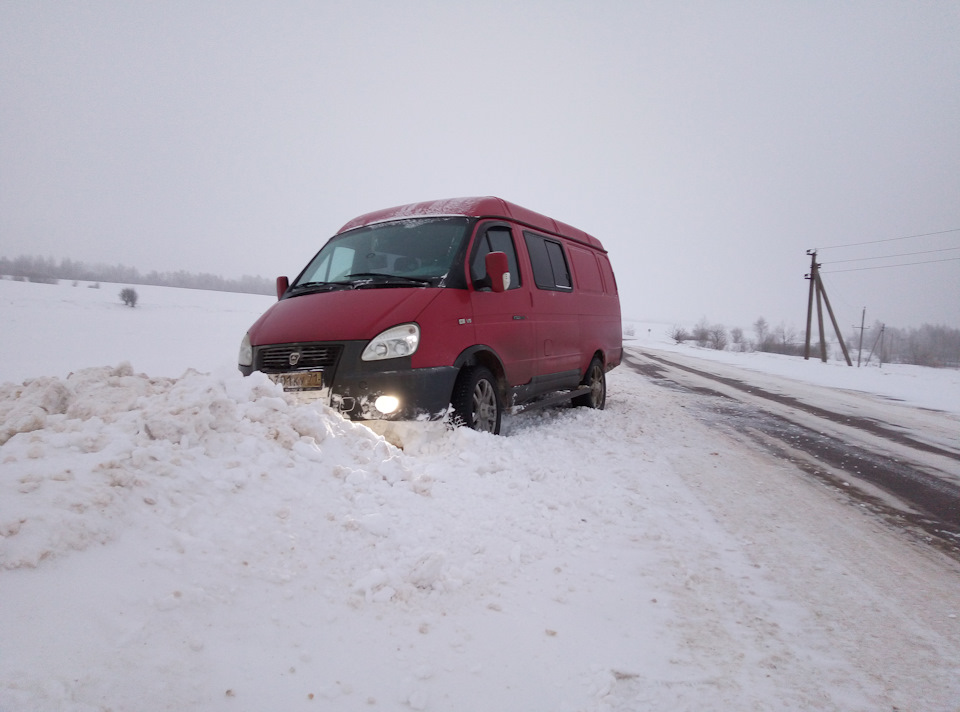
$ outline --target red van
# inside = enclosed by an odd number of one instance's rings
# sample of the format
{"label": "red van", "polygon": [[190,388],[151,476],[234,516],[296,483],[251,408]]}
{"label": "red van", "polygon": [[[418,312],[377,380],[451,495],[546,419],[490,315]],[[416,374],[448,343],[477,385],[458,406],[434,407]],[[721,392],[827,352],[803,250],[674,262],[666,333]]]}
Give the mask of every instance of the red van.
{"label": "red van", "polygon": [[573,399],[574,404],[603,409],[606,396],[606,372],[620,363],[622,352],[621,319],[617,287],[607,253],[596,238],[553,219],[495,197],[475,197],[418,203],[372,212],[352,220],[330,239],[291,284],[286,277],[277,278],[278,301],[254,323],[240,345],[239,366],[244,375],[259,370],[303,399],[322,401],[350,419],[369,422],[435,420],[447,417],[478,430],[499,433],[503,411]]}

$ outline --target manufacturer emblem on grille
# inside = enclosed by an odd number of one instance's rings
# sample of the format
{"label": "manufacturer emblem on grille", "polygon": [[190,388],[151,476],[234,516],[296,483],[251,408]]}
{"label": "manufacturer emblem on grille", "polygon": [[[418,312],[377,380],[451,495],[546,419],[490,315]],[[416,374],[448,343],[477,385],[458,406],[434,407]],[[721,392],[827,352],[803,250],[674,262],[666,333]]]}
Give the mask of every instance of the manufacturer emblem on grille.
{"label": "manufacturer emblem on grille", "polygon": [[294,351],[289,356],[289,362],[291,366],[296,366],[299,361],[301,357],[301,353]]}

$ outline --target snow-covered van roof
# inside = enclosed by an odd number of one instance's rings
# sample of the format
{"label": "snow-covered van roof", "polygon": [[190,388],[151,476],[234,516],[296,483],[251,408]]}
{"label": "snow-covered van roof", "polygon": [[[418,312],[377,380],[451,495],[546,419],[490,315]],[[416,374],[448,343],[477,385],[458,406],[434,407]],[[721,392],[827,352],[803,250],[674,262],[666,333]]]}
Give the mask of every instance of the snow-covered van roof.
{"label": "snow-covered van roof", "polygon": [[339,230],[338,234],[352,229],[386,221],[422,217],[451,216],[461,216],[508,219],[535,229],[568,238],[591,246],[602,251],[606,251],[598,239],[581,230],[536,212],[497,197],[467,197],[421,202],[374,211],[360,216],[350,221]]}

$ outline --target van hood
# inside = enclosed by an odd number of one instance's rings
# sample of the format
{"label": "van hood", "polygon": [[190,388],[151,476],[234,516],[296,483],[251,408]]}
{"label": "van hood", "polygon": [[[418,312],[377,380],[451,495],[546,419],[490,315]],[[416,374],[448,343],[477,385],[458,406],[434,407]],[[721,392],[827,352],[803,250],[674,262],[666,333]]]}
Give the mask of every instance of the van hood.
{"label": "van hood", "polygon": [[441,288],[374,288],[315,293],[283,299],[275,304],[254,323],[249,332],[252,345],[323,341],[369,340],[385,329],[403,323],[415,321],[426,306],[439,295]]}

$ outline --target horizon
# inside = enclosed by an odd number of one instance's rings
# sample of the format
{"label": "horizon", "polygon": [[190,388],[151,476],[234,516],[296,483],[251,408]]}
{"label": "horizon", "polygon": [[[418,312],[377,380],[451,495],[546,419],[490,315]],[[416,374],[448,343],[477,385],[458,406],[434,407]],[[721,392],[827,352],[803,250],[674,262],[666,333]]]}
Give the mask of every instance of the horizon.
{"label": "horizon", "polygon": [[[117,286],[141,285],[160,288],[181,289],[248,295],[276,299],[273,279],[257,275],[244,275],[234,278],[208,273],[179,270],[164,272],[153,270],[146,272],[135,266],[99,264],[91,265],[69,258],[62,258],[85,268],[119,268],[136,270],[139,278],[148,278],[155,273],[159,277],[174,277],[178,275],[189,277],[214,277],[224,282],[238,284],[245,279],[263,281],[269,291],[252,291],[244,289],[228,289],[212,286],[208,287],[182,284],[160,284],[152,282],[138,282],[129,280],[91,279],[52,276],[53,284],[58,285],[62,282],[113,284]],[[766,314],[759,313],[748,322],[727,324],[711,319],[706,315],[681,319],[665,319],[656,315],[644,315],[628,314],[621,303],[621,319],[625,338],[629,325],[656,324],[670,329],[681,328],[689,332],[686,340],[695,341],[692,332],[700,325],[723,328],[728,335],[735,329],[740,329],[744,335],[754,335],[756,322],[762,318],[771,332],[780,329],[793,334],[788,343],[799,344],[805,340],[806,314],[800,323],[768,319]],[[875,319],[866,319],[863,325],[864,331],[870,331],[878,326],[896,331],[907,332],[916,332],[926,327],[939,328],[960,332],[960,328],[932,321],[922,321],[917,324],[894,324]],[[50,284],[43,279],[47,275],[18,275],[8,274],[0,270],[0,280],[24,282],[34,284]],[[830,345],[837,344],[836,335],[824,311],[824,319],[826,343]],[[818,340],[815,305],[811,327],[811,345],[817,345]],[[861,327],[855,324],[847,327],[858,332]],[[845,342],[850,337],[850,333],[844,332]],[[810,359],[819,358],[812,351]],[[0,254],[0,267],[5,258]],[[847,348],[852,350],[851,344],[847,341]],[[752,343],[754,339],[747,339],[746,343]]]}

